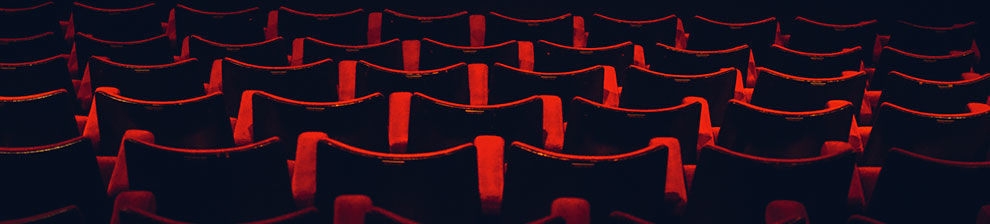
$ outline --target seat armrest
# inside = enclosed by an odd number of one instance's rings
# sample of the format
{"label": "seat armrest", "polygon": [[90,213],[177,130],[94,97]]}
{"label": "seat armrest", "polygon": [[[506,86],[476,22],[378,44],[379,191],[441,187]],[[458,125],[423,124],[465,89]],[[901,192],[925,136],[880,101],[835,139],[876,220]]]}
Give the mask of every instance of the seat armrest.
{"label": "seat armrest", "polygon": [[470,97],[470,105],[487,105],[489,92],[488,86],[489,74],[489,70],[487,65],[482,63],[474,63],[468,65],[468,77]]}
{"label": "seat armrest", "polygon": [[253,96],[259,91],[253,90],[243,91],[242,95],[237,118],[231,118],[233,131],[233,138],[236,145],[246,145],[254,142],[253,129]]}
{"label": "seat armrest", "polygon": [[320,132],[306,132],[299,135],[298,140],[295,162],[293,166],[292,183],[291,181],[292,194],[297,206],[301,208],[313,206],[314,203],[317,184],[316,179],[316,167],[317,163],[316,156],[316,150],[321,141],[328,138],[327,134]]}
{"label": "seat armrest", "polygon": [[503,196],[504,182],[504,150],[505,142],[501,137],[495,136],[479,136],[473,140],[478,154],[478,172],[480,197],[482,213],[486,215],[496,215],[500,213]]}
{"label": "seat armrest", "polygon": [[764,217],[766,224],[808,224],[808,214],[804,205],[800,202],[788,200],[775,200],[767,204]]}
{"label": "seat armrest", "polygon": [[486,19],[484,15],[469,15],[470,39],[470,46],[477,47],[484,46],[485,40],[486,28],[485,23],[486,25]]}
{"label": "seat armrest", "polygon": [[617,74],[614,67],[610,66],[604,66],[605,70],[605,76],[603,82],[603,104],[610,106],[618,107],[621,91],[621,87],[619,87]]}
{"label": "seat armrest", "polygon": [[88,117],[87,116],[79,115],[75,115],[74,117],[76,121],[77,127],[77,131],[78,129],[79,133],[83,133],[85,132],[86,122],[88,121]]}
{"label": "seat armrest", "polygon": [[223,59],[217,59],[212,62],[210,77],[208,86],[206,94],[209,94],[215,92],[221,92],[223,88],[222,82],[222,78],[223,74],[222,69]]}
{"label": "seat armrest", "polygon": [[684,172],[685,186],[688,191],[690,191],[697,165],[684,165],[683,168]]}
{"label": "seat armrest", "polygon": [[108,184],[107,193],[110,197],[112,197],[122,192],[129,190],[129,180],[127,172],[125,148],[123,143],[129,139],[136,139],[151,143],[155,143],[155,138],[153,134],[147,131],[135,129],[131,129],[126,131],[121,140],[121,142],[112,173]]}
{"label": "seat armrest", "polygon": [[104,186],[109,186],[112,174],[116,165],[117,157],[109,156],[96,156],[96,160],[99,168],[100,169],[100,173]]}
{"label": "seat armrest", "polygon": [[147,212],[153,214],[156,212],[157,208],[155,196],[152,192],[146,191],[126,191],[119,194],[114,201],[113,207],[113,211],[111,220],[111,224],[120,224],[120,213],[124,211],[135,210]]}
{"label": "seat armrest", "polygon": [[278,27],[278,10],[273,10],[268,13],[268,14],[266,27],[264,28],[265,38],[266,40],[270,40],[275,38],[279,36]]}
{"label": "seat armrest", "polygon": [[856,168],[857,174],[861,183],[864,199],[865,203],[869,201],[872,195],[872,193],[876,185],[876,183],[881,171],[881,167],[871,167],[863,166]]}
{"label": "seat armrest", "polygon": [[562,197],[554,200],[551,206],[551,212],[548,216],[529,222],[529,224],[543,224],[556,223],[579,224],[587,224],[591,223],[590,212],[590,206],[588,202],[582,198]]}
{"label": "seat armrest", "polygon": [[872,131],[873,126],[865,126],[863,127],[857,127],[857,132],[864,148],[865,151],[865,146],[868,144],[869,138]]}
{"label": "seat armrest", "polygon": [[406,92],[396,92],[389,95],[388,139],[389,143],[389,152],[394,153],[405,153],[408,142],[408,132],[409,126],[410,108],[412,93]]}
{"label": "seat armrest", "polygon": [[558,152],[562,151],[564,140],[564,130],[565,126],[563,120],[561,99],[558,96],[542,95],[540,97],[543,103],[543,129],[545,135],[544,142],[544,148],[551,151]]}
{"label": "seat armrest", "polygon": [[293,40],[292,39],[291,52],[289,56],[289,60],[290,66],[294,66],[303,65],[304,49],[305,38],[297,38]]}
{"label": "seat armrest", "polygon": [[[350,100],[354,99],[356,94],[356,83],[357,61],[349,60],[345,60],[338,63],[338,77],[337,84],[338,99],[339,101]],[[301,64],[301,59],[299,59]]]}
{"label": "seat armrest", "polygon": [[586,32],[585,22],[583,16],[573,16],[573,41],[572,46],[582,48],[587,47],[588,32]]}
{"label": "seat armrest", "polygon": [[687,196],[687,191],[685,185],[683,163],[679,141],[675,138],[667,137],[657,137],[650,140],[650,147],[665,146],[668,150],[668,157],[667,162],[664,204],[670,205],[675,215],[683,214],[682,212],[686,206]]}
{"label": "seat armrest", "polygon": [[418,40],[404,40],[401,41],[403,60],[403,70],[410,71],[418,71],[420,66],[420,47],[421,42]]}

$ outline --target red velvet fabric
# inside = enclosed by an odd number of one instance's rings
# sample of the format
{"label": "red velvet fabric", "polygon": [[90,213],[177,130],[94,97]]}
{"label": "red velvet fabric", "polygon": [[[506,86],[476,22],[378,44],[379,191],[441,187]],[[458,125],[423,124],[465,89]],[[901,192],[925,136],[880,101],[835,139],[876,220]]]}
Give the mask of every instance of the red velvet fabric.
{"label": "red velvet fabric", "polygon": [[273,10],[268,13],[268,14],[266,27],[264,28],[265,34],[265,39],[268,40],[276,38],[279,34],[278,29],[278,10]]}
{"label": "red velvet fabric", "polygon": [[314,203],[314,198],[316,190],[316,149],[318,144],[324,139],[328,138],[327,134],[320,132],[306,132],[299,135],[295,163],[292,178],[292,187],[293,197],[298,207],[312,206]]}
{"label": "red velvet fabric", "polygon": [[616,72],[614,67],[610,66],[604,66],[605,72],[604,80],[603,84],[604,94],[603,98],[604,104],[609,106],[618,107],[621,93],[621,87],[618,86]]}
{"label": "red velvet fabric", "polygon": [[381,35],[382,17],[382,13],[378,12],[369,13],[368,21],[367,36],[367,44],[376,44],[381,42]]}
{"label": "red velvet fabric", "polygon": [[474,144],[477,149],[478,157],[478,163],[479,191],[481,198],[482,214],[493,215],[500,213],[504,186],[504,173],[505,169],[504,162],[504,153],[505,141],[501,138],[497,136],[479,136],[474,140]]}
{"label": "red velvet fabric", "polygon": [[338,90],[338,100],[342,101],[345,100],[350,100],[355,98],[356,78],[357,61],[352,61],[347,60],[339,62],[338,67],[338,76],[339,82],[337,86]]}
{"label": "red velvet fabric", "polygon": [[686,49],[687,42],[689,34],[690,33],[686,33],[683,25],[683,21],[679,18],[678,17],[677,22],[675,34],[675,48],[682,49]]}
{"label": "red velvet fabric", "polygon": [[402,42],[402,46],[403,62],[404,70],[409,71],[418,71],[420,62],[420,44],[419,40],[406,40]]}
{"label": "red velvet fabric", "polygon": [[559,198],[554,201],[551,206],[551,216],[558,217],[562,217],[566,224],[588,224],[591,222],[590,217],[590,205],[586,200],[579,198],[570,198],[567,197],[563,198]]}
{"label": "red velvet fabric", "polygon": [[573,16],[573,42],[572,47],[579,47],[583,48],[587,46],[587,40],[588,34],[585,30],[585,23],[583,17],[579,16]]}
{"label": "red velvet fabric", "polygon": [[791,224],[808,223],[808,216],[807,211],[803,204],[797,201],[785,200],[776,200],[771,202],[766,206],[765,215],[765,224]]}
{"label": "red velvet fabric", "polygon": [[389,100],[389,117],[388,128],[389,152],[394,153],[402,153],[406,152],[406,147],[408,143],[409,110],[411,102],[412,93],[404,92],[390,93]]}
{"label": "red velvet fabric", "polygon": [[564,139],[564,125],[561,99],[555,96],[539,96],[543,102],[543,128],[546,135],[544,149],[555,152],[561,152],[563,147]]}
{"label": "red velvet fabric", "polygon": [[223,59],[218,59],[213,62],[210,76],[209,83],[207,87],[207,94],[217,92],[221,92],[222,88],[222,76],[223,74],[222,69]]}
{"label": "red velvet fabric", "polygon": [[533,71],[534,67],[535,57],[534,52],[533,43],[528,41],[519,41],[518,43],[519,47],[518,51],[519,67],[521,69],[529,71]]}
{"label": "red velvet fabric", "polygon": [[469,17],[470,35],[470,46],[475,47],[485,46],[486,22],[484,15],[472,15]]}
{"label": "red velvet fabric", "polygon": [[[126,158],[125,151],[123,147],[124,144],[121,144],[117,157],[113,173],[112,173],[108,187],[108,194],[112,197],[118,194],[129,190],[129,182],[127,174]],[[155,141],[153,134],[147,131],[134,129],[136,130],[129,130],[125,132],[124,137],[120,140],[123,142],[129,139],[135,139],[152,143]]]}
{"label": "red velvet fabric", "polygon": [[676,195],[677,199],[675,206],[675,210],[682,211],[685,209],[687,200],[687,191],[681,153],[680,144],[677,139],[668,137],[658,137],[650,140],[650,147],[656,147],[662,145],[668,149],[668,156],[666,176],[665,190],[664,192],[668,195]]}
{"label": "red velvet fabric", "polygon": [[484,64],[477,63],[468,65],[469,78],[468,79],[469,83],[470,101],[470,105],[488,105],[488,95],[489,91],[488,86],[488,66]]}
{"label": "red velvet fabric", "polygon": [[254,142],[253,133],[253,96],[260,91],[254,90],[247,90],[242,93],[238,116],[233,126],[234,142],[237,145],[246,145]]}
{"label": "red velvet fabric", "polygon": [[151,213],[152,214],[157,211],[155,195],[151,192],[145,191],[128,191],[120,194],[114,201],[112,218],[110,224],[119,224],[120,220],[119,216],[121,211],[128,210],[133,210]]}
{"label": "red velvet fabric", "polygon": [[289,57],[289,60],[290,66],[295,66],[302,65],[303,63],[304,49],[304,42],[305,44],[304,38],[297,38],[292,41],[292,46],[291,53]]}

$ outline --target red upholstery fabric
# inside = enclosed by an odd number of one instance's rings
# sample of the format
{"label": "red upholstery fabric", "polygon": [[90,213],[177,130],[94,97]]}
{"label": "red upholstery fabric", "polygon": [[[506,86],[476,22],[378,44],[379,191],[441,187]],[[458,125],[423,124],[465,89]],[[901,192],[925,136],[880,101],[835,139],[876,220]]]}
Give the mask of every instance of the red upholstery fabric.
{"label": "red upholstery fabric", "polygon": [[402,43],[403,64],[404,70],[409,71],[418,71],[420,62],[420,44],[419,40],[403,40]]}
{"label": "red upholstery fabric", "polygon": [[294,40],[293,39],[291,53],[289,57],[289,60],[290,66],[296,66],[304,64],[303,60],[304,50],[304,44],[305,40],[303,38],[299,38]]}
{"label": "red upholstery fabric", "polygon": [[338,77],[339,81],[338,86],[338,99],[339,101],[354,99],[356,94],[355,92],[356,84],[356,77],[357,61],[346,60],[339,62],[338,67]]}
{"label": "red upholstery fabric", "polygon": [[591,222],[590,215],[590,205],[586,200],[578,198],[558,198],[552,203],[551,210],[551,216],[556,217],[562,217],[565,223],[572,224],[588,224]]}
{"label": "red upholstery fabric", "polygon": [[369,13],[368,23],[367,44],[376,44],[381,42],[381,35],[382,17],[382,13],[379,12]]}
{"label": "red upholstery fabric", "polygon": [[503,160],[505,143],[503,139],[497,136],[480,136],[475,139],[474,143],[477,148],[478,158],[478,167],[479,189],[481,198],[482,214],[498,214],[501,209],[502,195],[504,187],[504,173],[505,169]]}
{"label": "red upholstery fabric", "polygon": [[470,35],[471,39],[470,40],[470,46],[476,47],[485,46],[485,35],[486,31],[485,24],[485,17],[482,15],[472,15],[469,17]]}
{"label": "red upholstery fabric", "polygon": [[389,151],[392,153],[402,153],[406,151],[406,147],[408,143],[409,114],[409,110],[411,102],[412,93],[405,92],[391,93],[389,99],[389,119],[388,126]]}
{"label": "red upholstery fabric", "polygon": [[519,51],[518,49],[519,54],[518,56],[520,69],[532,71],[534,67],[535,58],[534,52],[533,43],[528,41],[519,41]]}
{"label": "red upholstery fabric", "polygon": [[124,192],[117,196],[114,202],[113,209],[114,211],[112,215],[111,224],[116,224],[120,223],[120,213],[125,210],[138,210],[153,213],[157,210],[156,205],[155,196],[152,192],[144,191],[127,191],[129,192]]}
{"label": "red upholstery fabric", "polygon": [[804,205],[797,201],[783,200],[776,200],[771,202],[766,206],[765,219],[765,224],[789,224],[808,223],[807,219],[808,215]]}
{"label": "red upholstery fabric", "polygon": [[[124,153],[123,145],[122,143],[117,156],[113,174],[111,175],[110,182],[108,186],[108,193],[111,197],[123,192],[129,190],[129,183],[127,174],[126,157]],[[128,130],[125,134],[121,141],[126,141],[129,139],[138,139],[147,142],[153,143],[155,139],[153,134],[147,131],[139,130]]]}
{"label": "red upholstery fabric", "polygon": [[[608,66],[604,66],[605,72],[604,80],[603,84],[604,94],[603,99],[605,105],[617,107],[619,106],[619,101],[621,92],[621,88],[618,84],[616,72],[614,67]],[[641,49],[640,47],[636,49]]]}
{"label": "red upholstery fabric", "polygon": [[252,105],[254,93],[259,92],[255,90],[249,90],[242,93],[238,116],[233,125],[234,143],[237,145],[246,145],[254,142],[253,130],[253,107]]}
{"label": "red upholstery fabric", "polygon": [[322,139],[328,138],[326,134],[321,132],[307,132],[300,135],[298,141],[295,164],[292,177],[292,191],[297,207],[310,206],[314,205],[314,197],[316,189],[316,147]]}
{"label": "red upholstery fabric", "polygon": [[218,59],[213,62],[213,65],[211,71],[209,83],[207,87],[207,94],[217,92],[221,92],[222,88],[222,73],[223,75],[222,69],[223,59]]}
{"label": "red upholstery fabric", "polygon": [[177,40],[175,17],[175,9],[171,9],[169,13],[169,16],[167,21],[165,30],[166,34],[170,40],[174,43],[175,43],[179,40]]}
{"label": "red upholstery fabric", "polygon": [[676,34],[675,41],[675,47],[679,49],[686,49],[689,33],[686,33],[683,25],[683,21],[679,18],[677,20]]}
{"label": "red upholstery fabric", "polygon": [[468,67],[469,82],[470,100],[471,105],[488,105],[488,66],[485,64],[478,64],[470,64]]}
{"label": "red upholstery fabric", "polygon": [[573,16],[573,47],[580,47],[582,48],[587,47],[587,40],[588,34],[585,30],[585,25],[584,18],[580,16]]}
{"label": "red upholstery fabric", "polygon": [[633,55],[634,65],[635,65],[643,67],[647,67],[645,60],[644,50],[642,46],[638,45],[635,45],[634,48],[634,57]]}
{"label": "red upholstery fabric", "polygon": [[548,96],[540,96],[543,101],[544,108],[543,109],[543,127],[546,134],[545,145],[544,144],[545,149],[555,152],[559,152],[562,150],[564,142],[564,127],[562,105],[560,98]]}
{"label": "red upholstery fabric", "polygon": [[[338,224],[361,224],[374,221],[366,220],[367,215],[376,215],[386,219],[389,223],[404,224],[412,224],[417,222],[405,218],[381,208],[375,207],[372,203],[371,199],[363,195],[344,195],[336,198],[334,202],[334,214],[333,223]],[[373,220],[376,221],[383,221],[381,220]]]}
{"label": "red upholstery fabric", "polygon": [[266,27],[264,28],[265,32],[265,39],[267,40],[276,38],[279,35],[278,30],[278,10],[273,10],[268,13],[268,14]]}

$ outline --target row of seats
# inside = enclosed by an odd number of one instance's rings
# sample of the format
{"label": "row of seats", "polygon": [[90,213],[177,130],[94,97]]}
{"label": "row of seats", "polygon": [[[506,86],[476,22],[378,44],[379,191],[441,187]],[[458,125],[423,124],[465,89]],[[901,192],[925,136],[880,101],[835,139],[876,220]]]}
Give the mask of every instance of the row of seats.
{"label": "row of seats", "polygon": [[[817,222],[837,222],[864,206],[865,197],[870,197],[867,213],[888,220],[975,220],[977,207],[965,207],[979,204],[986,184],[979,180],[987,174],[986,151],[966,150],[965,141],[980,140],[987,130],[970,130],[969,136],[948,130],[963,131],[959,126],[986,128],[990,107],[973,103],[974,116],[931,118],[887,103],[889,122],[877,123],[868,145],[910,141],[911,152],[889,146],[870,148],[861,153],[845,141],[849,128],[834,127],[837,120],[850,119],[850,102],[830,101],[831,109],[799,114],[789,113],[775,114],[740,101],[732,101],[733,112],[714,140],[691,129],[704,125],[705,100],[689,96],[681,106],[654,110],[632,110],[607,106],[576,97],[564,132],[559,97],[537,96],[518,102],[494,106],[469,106],[440,101],[419,93],[375,94],[349,101],[320,103],[294,101],[259,91],[246,92],[241,115],[232,125],[222,113],[219,93],[181,102],[144,102],[123,97],[108,88],[98,90],[97,108],[106,108],[83,125],[101,135],[86,134],[54,145],[2,148],[3,165],[28,171],[12,173],[4,179],[30,184],[13,193],[38,206],[12,205],[24,212],[38,212],[53,205],[76,203],[89,218],[99,218],[108,194],[117,196],[117,219],[156,219],[157,215],[184,221],[217,222],[258,220],[275,217],[314,205],[321,211],[341,212],[341,200],[368,200],[346,194],[363,194],[375,199],[377,205],[423,223],[477,222],[482,213],[501,214],[501,220],[511,223],[540,219],[555,198],[579,196],[596,206],[590,213],[593,220],[606,220],[630,216],[657,221],[680,217],[691,223],[719,223],[729,220],[761,220],[763,207],[773,200],[791,200],[805,204],[808,217]],[[4,106],[51,104],[42,102],[66,97],[64,89],[31,99],[5,100]],[[954,196],[929,197],[905,204],[900,198],[918,194],[916,189],[936,190],[951,186]],[[78,131],[71,114],[63,113],[62,126],[34,129]],[[882,167],[855,167],[857,153],[866,161],[877,158]],[[93,157],[93,142],[97,151],[120,148],[115,157]],[[22,133],[6,133],[2,136],[42,137],[47,134],[27,133],[28,128],[17,127]],[[32,114],[4,115],[27,124]],[[101,190],[99,179],[109,179],[107,193]],[[682,217],[673,213],[681,206],[688,208]],[[901,213],[906,209],[927,209],[916,213]],[[975,125],[965,119],[983,120]],[[59,116],[33,115],[50,119]],[[864,188],[877,186],[873,193]],[[290,159],[288,171],[283,161]]]}

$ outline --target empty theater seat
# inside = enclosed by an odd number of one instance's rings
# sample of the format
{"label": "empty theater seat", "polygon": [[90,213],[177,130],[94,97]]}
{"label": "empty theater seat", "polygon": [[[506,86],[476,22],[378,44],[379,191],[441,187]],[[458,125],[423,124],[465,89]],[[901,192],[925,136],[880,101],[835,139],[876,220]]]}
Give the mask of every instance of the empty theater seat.
{"label": "empty theater seat", "polygon": [[947,26],[927,26],[916,24],[902,20],[898,20],[889,26],[889,39],[887,45],[899,49],[920,54],[933,55],[944,55],[954,51],[963,51],[970,50],[973,43],[978,24],[975,22],[969,22]]}
{"label": "empty theater seat", "polygon": [[934,158],[957,161],[987,161],[990,148],[990,140],[984,136],[990,132],[990,107],[985,104],[972,103],[968,106],[970,110],[965,113],[942,114],[921,112],[890,103],[884,103],[876,114],[877,118],[872,127],[862,127],[860,131],[863,135],[868,137],[864,153],[860,161],[861,165],[878,166],[882,165],[889,153],[889,149],[896,148]]}
{"label": "empty theater seat", "polygon": [[462,62],[471,64],[474,63],[481,63],[486,64],[493,68],[494,63],[499,63],[513,67],[520,68],[520,54],[526,51],[524,44],[517,41],[508,41],[500,43],[491,43],[491,45],[481,46],[463,46],[453,45],[426,38],[420,42],[420,49],[419,68],[434,69]]}
{"label": "empty theater seat", "polygon": [[597,102],[603,103],[607,97],[609,91],[616,91],[615,69],[611,67],[598,65],[573,71],[552,73],[527,71],[522,69],[508,66],[497,62],[494,66],[489,67],[488,80],[488,97],[487,101],[490,105],[517,101],[535,95],[554,95],[564,99],[570,99],[577,96]]}
{"label": "empty theater seat", "polygon": [[86,63],[91,56],[102,56],[121,63],[141,65],[168,64],[174,62],[174,54],[168,37],[164,34],[146,39],[134,41],[121,42],[99,39],[88,34],[78,33],[75,38],[74,55],[79,64],[76,68],[85,68]]}
{"label": "empty theater seat", "polygon": [[287,152],[288,158],[295,158],[295,148],[297,137],[304,132],[315,131],[324,133],[336,140],[357,147],[378,152],[388,151],[388,98],[382,94],[377,93],[350,100],[346,100],[334,102],[307,102],[288,99],[262,91],[249,90],[244,92],[238,117],[235,127],[235,142],[240,145],[274,136],[284,139],[283,149]]}
{"label": "empty theater seat", "polygon": [[100,39],[116,41],[127,41],[142,40],[166,33],[163,24],[167,19],[167,9],[154,3],[150,3],[131,8],[100,8],[77,2],[73,4],[73,23],[75,31],[92,35]]}
{"label": "empty theater seat", "polygon": [[670,74],[652,71],[640,66],[629,66],[626,70],[626,84],[622,86],[622,92],[619,98],[619,104],[622,108],[641,109],[653,109],[669,107],[680,105],[684,97],[695,96],[704,98],[710,106],[711,120],[713,126],[720,126],[729,100],[734,98],[736,92],[742,90],[741,72],[735,68],[727,67],[710,72],[696,73],[684,73]]}
{"label": "empty theater seat", "polygon": [[289,65],[289,61],[287,57],[290,53],[288,40],[280,37],[276,37],[262,42],[243,44],[229,44],[216,42],[205,39],[197,35],[190,35],[184,39],[178,60],[196,58],[201,62],[194,72],[204,77],[203,82],[208,82],[208,74],[212,67],[212,63],[216,60],[228,57],[239,61],[256,65],[269,66],[285,66]]}
{"label": "empty theater seat", "polygon": [[[644,66],[642,51],[642,47],[635,45],[631,42],[626,42],[611,46],[592,48],[571,47],[546,41],[534,42],[534,71],[545,72],[560,72],[577,70],[597,65],[604,65],[611,66],[615,68],[623,68],[630,65],[637,65]],[[623,78],[619,77],[620,83]]]}
{"label": "empty theater seat", "polygon": [[972,102],[986,102],[990,93],[986,90],[990,84],[990,75],[985,74],[968,80],[952,81],[937,81],[918,78],[911,75],[894,71],[889,73],[886,85],[880,92],[868,92],[866,97],[870,100],[866,101],[873,107],[870,109],[877,109],[884,101],[916,110],[931,113],[964,113],[969,111],[965,104]]}
{"label": "empty theater seat", "polygon": [[73,100],[75,97],[75,91],[68,68],[69,55],[62,54],[43,59],[21,63],[0,63],[0,79],[4,80],[0,84],[0,96],[20,96],[29,95],[61,89],[66,89]]}
{"label": "empty theater seat", "polygon": [[[293,181],[295,186],[306,186],[296,188],[296,195],[306,195],[315,200],[316,206],[324,211],[349,210],[354,208],[342,207],[341,203],[329,204],[338,196],[352,194],[364,195],[375,202],[375,206],[416,221],[440,223],[479,223],[484,209],[489,214],[497,214],[501,193],[495,189],[501,185],[502,172],[494,167],[501,159],[502,141],[495,136],[472,137],[451,147],[432,148],[413,153],[397,152],[392,150],[384,152],[359,148],[330,138],[325,133],[311,132],[301,135],[296,160],[296,167]],[[362,172],[338,172],[342,170],[353,170]]]}
{"label": "empty theater seat", "polygon": [[155,144],[158,136],[146,131],[132,130],[125,137],[117,157],[118,161],[114,171],[110,192],[118,193],[114,207],[114,220],[124,224],[139,221],[144,217],[157,216],[187,222],[241,222],[262,220],[280,216],[297,211],[291,191],[291,177],[282,153],[277,145],[281,143],[278,138],[271,138],[247,145],[230,148],[176,148]]}
{"label": "empty theater seat", "polygon": [[308,37],[329,43],[351,45],[361,45],[368,44],[369,18],[369,14],[374,12],[369,12],[368,10],[360,9],[336,13],[311,13],[312,8],[298,8],[280,7],[278,10],[278,34],[289,39],[304,38]]}
{"label": "empty theater seat", "polygon": [[0,220],[18,219],[44,213],[52,216],[45,219],[35,219],[39,222],[60,222],[73,220],[60,219],[60,212],[48,213],[69,206],[75,206],[81,211],[83,220],[75,219],[75,223],[94,223],[107,222],[107,198],[94,152],[89,141],[81,137],[68,138],[21,148],[0,147],[0,167],[5,171],[0,176],[10,183],[17,183],[6,186],[0,194],[4,199],[0,204],[4,211],[0,216]]}
{"label": "empty theater seat", "polygon": [[126,131],[132,129],[148,130],[156,134],[158,144],[174,147],[216,148],[233,146],[231,122],[223,109],[223,97],[221,93],[213,93],[193,98],[175,101],[148,101],[123,97],[119,91],[110,87],[104,87],[96,90],[94,101],[83,135],[92,139],[98,139],[98,155],[115,155],[122,139]]}
{"label": "empty theater seat", "polygon": [[884,47],[882,53],[879,55],[875,73],[871,79],[870,84],[870,89],[883,89],[886,81],[890,77],[889,72],[895,71],[907,74],[912,74],[924,79],[939,81],[955,81],[962,80],[962,74],[970,72],[976,61],[976,56],[974,51],[955,52],[944,55],[922,55],[909,52],[890,47]]}
{"label": "empty theater seat", "polygon": [[174,10],[174,25],[177,38],[183,38],[190,35],[197,35],[209,40],[225,43],[238,44],[256,43],[265,40],[265,27],[267,15],[264,11],[257,7],[249,8],[237,11],[228,11],[214,12],[195,9],[179,3]]}
{"label": "empty theater seat", "polygon": [[403,42],[398,39],[394,39],[375,44],[359,45],[344,45],[325,42],[312,38],[300,38],[293,41],[292,63],[296,65],[315,62],[329,58],[338,61],[352,60],[354,61],[363,60],[378,65],[390,68],[399,69],[404,68],[404,55]]}
{"label": "empty theater seat", "polygon": [[[472,96],[472,88],[477,88],[469,85],[469,73],[473,70],[477,72],[484,72],[484,65],[477,64],[469,65],[462,63],[450,65],[439,69],[418,71],[399,70],[387,68],[364,61],[345,61],[341,63],[341,67],[348,66],[355,68],[351,70],[341,69],[342,75],[349,71],[353,71],[355,79],[352,81],[354,96],[363,96],[378,92],[385,94],[400,92],[418,92],[447,101],[462,104],[470,104]],[[349,84],[341,83],[342,88]]]}
{"label": "empty theater seat", "polygon": [[227,112],[232,116],[237,115],[241,94],[248,90],[260,90],[297,100],[316,101],[335,101],[338,97],[338,70],[336,64],[331,60],[327,59],[317,62],[298,66],[276,67],[263,66],[250,64],[229,58],[225,58],[214,62],[213,71],[210,79],[209,92],[223,92],[225,96],[224,100],[227,106]]}
{"label": "empty theater seat", "polygon": [[[576,25],[585,23],[583,18],[574,16],[569,13],[555,17],[549,18],[516,18],[494,12],[489,12],[485,18],[486,25],[485,32],[485,43],[488,44],[500,43],[512,40],[535,42],[542,40],[563,44],[570,46],[582,46],[575,44],[584,40],[584,30],[575,29]],[[583,29],[583,25],[579,27]]]}
{"label": "empty theater seat", "polygon": [[862,104],[868,77],[865,71],[852,71],[838,72],[842,76],[827,78],[807,78],[783,73],[760,67],[756,86],[752,93],[750,103],[768,108],[787,111],[805,111],[823,109],[829,100],[842,100],[853,103],[853,113],[857,115]]}
{"label": "empty theater seat", "polygon": [[23,7],[16,7],[16,8],[0,5],[0,27],[3,27],[4,32],[0,33],[0,38],[18,38],[30,36],[48,32],[56,32],[60,31],[59,22],[61,16],[58,14],[62,13],[54,1],[45,1],[32,5],[26,5]]}
{"label": "empty theater seat", "polygon": [[[984,160],[979,162],[965,162],[939,159],[894,148],[889,152],[877,179],[865,215],[889,223],[933,222],[946,223],[977,223],[978,217],[986,217],[988,200],[985,189],[989,186],[987,182],[990,171],[990,163]],[[920,195],[939,191],[938,197],[916,197]],[[915,197],[914,200],[903,201],[903,197]]]}
{"label": "empty theater seat", "polygon": [[685,223],[723,223],[727,222],[758,223],[771,219],[763,214],[783,216],[789,215],[779,213],[775,214],[770,212],[775,202],[786,201],[803,206],[805,214],[800,218],[807,222],[842,223],[848,216],[846,209],[846,198],[850,190],[850,184],[853,179],[855,154],[849,144],[839,144],[829,149],[832,152],[798,158],[785,159],[770,157],[763,157],[731,150],[717,146],[707,146],[701,150],[699,160],[689,192]]}
{"label": "empty theater seat", "polygon": [[857,46],[833,52],[804,52],[791,49],[775,44],[766,53],[763,57],[759,58],[758,65],[772,69],[776,71],[801,77],[812,78],[828,78],[841,76],[844,71],[857,71],[861,70],[862,58],[863,51],[861,47]]}
{"label": "empty theater seat", "polygon": [[596,13],[586,19],[586,28],[588,32],[588,46],[609,46],[622,43],[626,41],[631,41],[637,45],[646,46],[652,45],[656,43],[662,43],[666,45],[674,46],[677,33],[677,27],[679,19],[674,14],[659,18],[647,20],[627,20],[603,15]]}
{"label": "empty theater seat", "polygon": [[121,91],[122,95],[130,98],[157,101],[179,100],[197,97],[205,94],[204,84],[202,80],[209,75],[203,71],[197,71],[201,62],[195,58],[187,59],[168,64],[156,65],[134,65],[115,62],[105,57],[95,56],[89,61],[83,81],[88,79],[89,83],[83,83],[83,85],[90,84],[90,90],[102,87],[113,87]]}
{"label": "empty theater seat", "polygon": [[[723,49],[713,50],[692,50],[682,49],[658,43],[645,48],[645,54],[646,62],[651,70],[669,74],[703,74],[716,72],[723,68],[735,68],[741,72],[744,83],[749,84],[750,74],[749,52],[750,47],[747,45],[741,45]],[[752,82],[756,82],[754,76]]]}
{"label": "empty theater seat", "polygon": [[46,145],[77,137],[81,134],[76,120],[73,115],[75,101],[66,90],[60,89],[31,95],[17,96],[0,96],[0,119],[4,125],[0,129],[0,147],[28,147]]}
{"label": "empty theater seat", "polygon": [[61,37],[57,36],[54,32],[46,32],[35,35],[17,38],[0,38],[0,52],[6,52],[0,56],[0,62],[7,63],[25,62],[39,60],[56,55],[69,53]]}
{"label": "empty theater seat", "polygon": [[867,20],[849,24],[841,24],[829,23],[798,16],[786,27],[786,33],[790,35],[786,47],[798,50],[812,52],[835,52],[856,46],[861,47],[865,51],[861,55],[865,61],[869,63],[870,54],[868,50],[873,49],[878,31],[880,27],[878,20]]}
{"label": "empty theater seat", "polygon": [[403,40],[415,40],[425,38],[429,38],[452,44],[466,46],[470,45],[471,31],[467,10],[447,15],[439,16],[418,16],[406,14],[391,10],[385,9],[382,14],[382,26],[381,24],[382,39],[388,39],[397,38]]}
{"label": "empty theater seat", "polygon": [[685,30],[689,35],[687,39],[687,48],[692,49],[707,50],[726,49],[742,45],[747,45],[757,51],[763,50],[769,48],[774,43],[777,26],[777,20],[773,17],[751,22],[738,22],[718,21],[708,18],[700,16],[695,16],[686,19],[685,26]]}
{"label": "empty theater seat", "polygon": [[828,141],[849,141],[851,132],[851,123],[853,113],[852,104],[846,101],[838,100],[829,101],[824,109],[805,111],[780,111],[760,107],[744,102],[736,100],[731,100],[727,109],[724,122],[717,135],[715,144],[726,148],[730,147],[739,152],[755,156],[775,158],[806,158],[820,155],[823,144]]}

